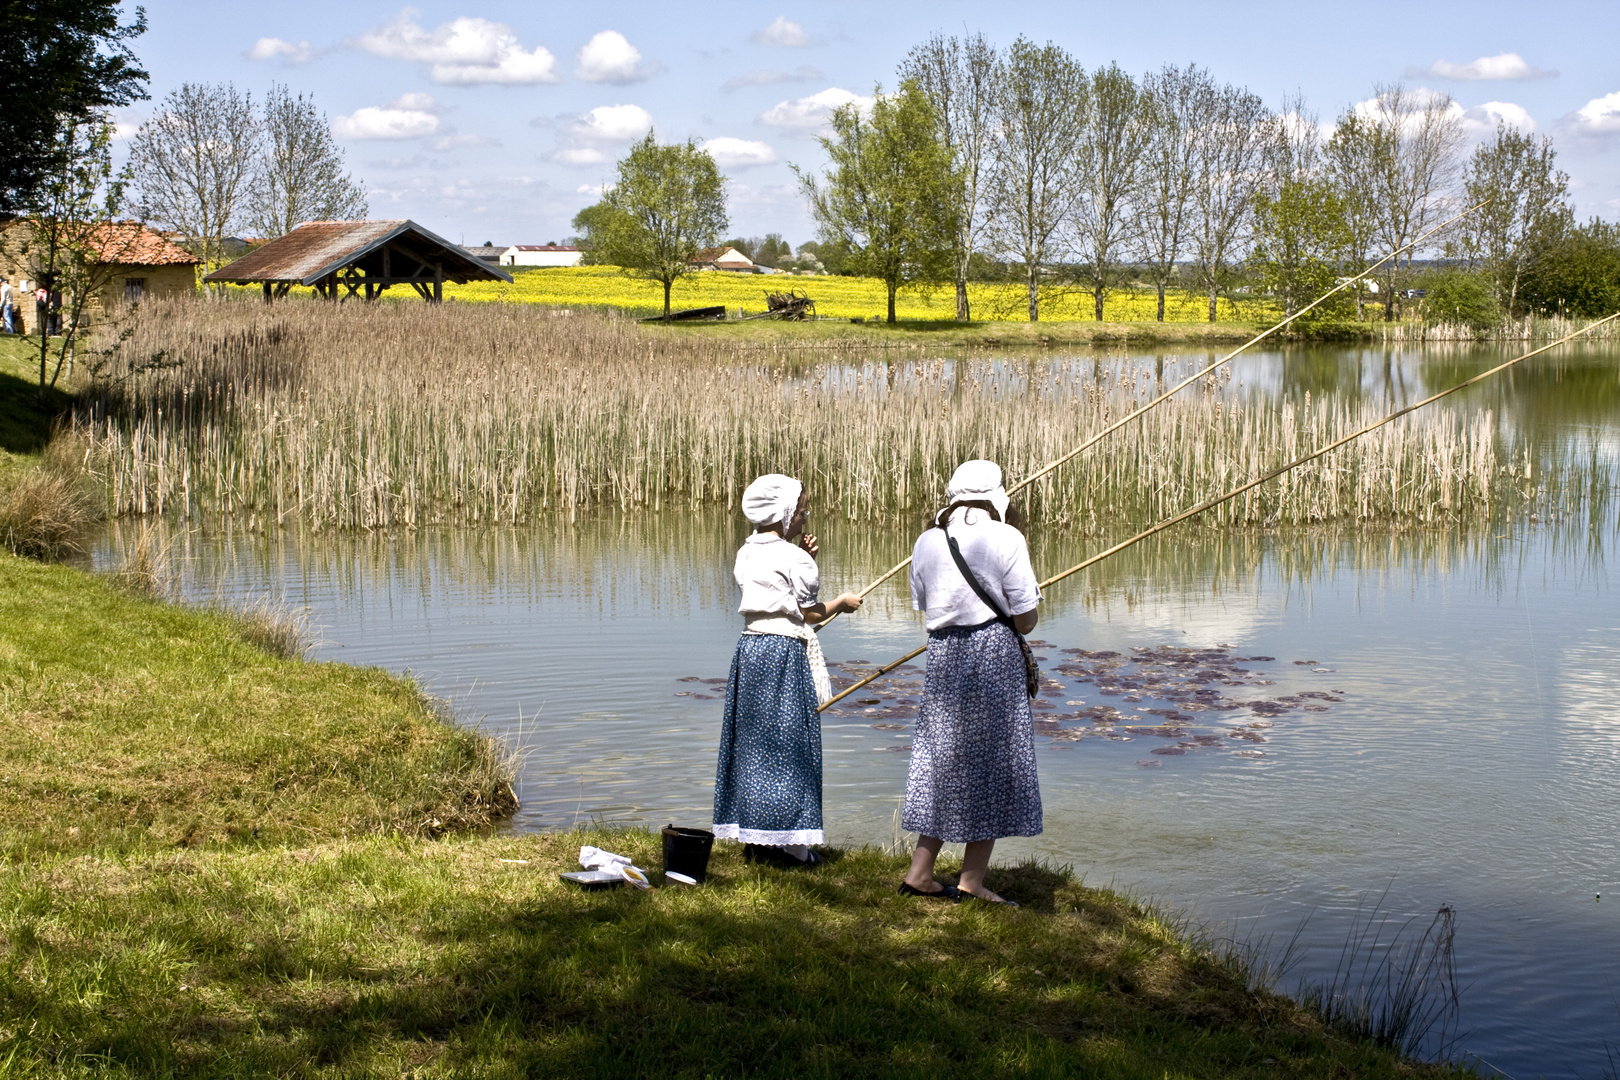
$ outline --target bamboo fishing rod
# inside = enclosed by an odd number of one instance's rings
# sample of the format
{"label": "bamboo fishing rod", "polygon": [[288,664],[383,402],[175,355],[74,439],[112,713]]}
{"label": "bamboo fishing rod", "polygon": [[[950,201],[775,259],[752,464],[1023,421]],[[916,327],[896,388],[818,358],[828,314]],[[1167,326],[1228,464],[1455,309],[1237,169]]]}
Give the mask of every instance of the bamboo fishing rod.
{"label": "bamboo fishing rod", "polygon": [[[1540,348],[1530,351],[1415,403],[1404,407],[1339,439],[1267,472],[1240,486],[1175,515],[1040,582],[1039,587],[1044,589],[1100,562],[1154,535],[1254,489],[1264,483],[1323,456],[1360,437],[1434,402],[1491,377],[1528,359],[1549,351],[1620,317],[1619,311]],[[926,651],[926,643],[854,684],[818,707],[822,711]]]}
{"label": "bamboo fishing rod", "polygon": [[[1338,284],[1308,305],[1252,338],[1242,345],[1087,439],[1078,446],[1007,489],[1009,497],[1053,471],[1095,445],[1103,439],[1187,387],[1211,374],[1240,354],[1293,322],[1340,291],[1358,282],[1405,251],[1415,248],[1430,236],[1446,228],[1489,203],[1487,199],[1435,226],[1406,245],[1396,249],[1355,276]],[[858,593],[862,599],[912,562],[910,555]],[[836,612],[814,626],[818,633],[838,617]]]}

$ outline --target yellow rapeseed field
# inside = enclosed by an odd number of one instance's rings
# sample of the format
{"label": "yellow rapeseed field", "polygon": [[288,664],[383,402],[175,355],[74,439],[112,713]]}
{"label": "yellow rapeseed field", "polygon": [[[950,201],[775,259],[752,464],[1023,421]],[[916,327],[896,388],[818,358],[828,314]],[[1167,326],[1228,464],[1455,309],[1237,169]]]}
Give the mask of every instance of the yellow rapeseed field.
{"label": "yellow rapeseed field", "polygon": [[[709,271],[689,275],[676,283],[671,296],[674,310],[724,304],[732,315],[766,311],[765,293],[793,290],[810,295],[820,316],[882,320],[886,314],[886,293],[882,282],[875,278],[741,274]],[[484,282],[445,286],[445,296],[464,301],[500,301],[619,309],[653,314],[662,311],[662,287],[658,283],[630,277],[615,267],[584,266],[564,268],[514,268],[514,284]],[[1027,294],[1022,284],[974,283],[969,286],[970,305],[975,320],[1026,320]],[[955,317],[954,289],[947,285],[928,290],[902,290],[897,297],[896,318],[907,320],[949,320]],[[1075,287],[1049,287],[1042,289],[1041,319],[1056,322],[1092,320],[1095,309],[1091,295]],[[1151,290],[1120,290],[1107,298],[1106,322],[1150,322],[1156,318],[1156,296]],[[1166,320],[1199,323],[1207,319],[1207,299],[1176,290],[1167,296]],[[1218,309],[1221,320],[1264,317],[1272,306],[1246,302],[1241,313],[1235,304],[1223,298]]]}

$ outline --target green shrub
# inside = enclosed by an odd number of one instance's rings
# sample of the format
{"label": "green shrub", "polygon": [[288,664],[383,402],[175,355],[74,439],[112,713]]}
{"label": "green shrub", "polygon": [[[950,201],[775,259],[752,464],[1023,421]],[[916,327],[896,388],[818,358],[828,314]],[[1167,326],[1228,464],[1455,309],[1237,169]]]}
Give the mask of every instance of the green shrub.
{"label": "green shrub", "polygon": [[1477,334],[1496,328],[1503,323],[1502,312],[1494,297],[1488,281],[1481,275],[1465,271],[1447,271],[1430,276],[1424,284],[1427,293],[1420,307],[1424,318],[1431,323],[1450,323],[1468,327]]}

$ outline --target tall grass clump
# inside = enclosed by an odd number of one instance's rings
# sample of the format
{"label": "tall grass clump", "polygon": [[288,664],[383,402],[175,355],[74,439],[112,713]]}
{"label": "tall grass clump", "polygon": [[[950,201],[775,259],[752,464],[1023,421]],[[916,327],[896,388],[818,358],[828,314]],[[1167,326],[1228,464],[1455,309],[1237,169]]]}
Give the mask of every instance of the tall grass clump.
{"label": "tall grass clump", "polygon": [[[1121,365],[1042,359],[892,360],[873,354],[742,350],[720,337],[649,334],[630,322],[517,305],[328,305],[294,300],[280,305],[189,302],[151,305],[122,349],[126,365],[163,355],[156,370],[103,382],[82,397],[74,418],[117,514],[227,515],[255,522],[370,528],[446,523],[516,522],[597,505],[653,509],[729,503],[759,472],[787,471],[810,480],[823,512],[882,519],[935,506],[954,467],[968,457],[993,457],[1016,481],[1155,394],[1154,383]],[[1338,521],[1449,522],[1532,509],[1581,510],[1590,481],[1575,450],[1539,457],[1507,438],[1490,412],[1424,410],[1208,514],[1212,525],[1268,525]],[[1030,489],[1026,508],[1048,522],[1094,531],[1165,516],[1375,419],[1379,410],[1361,403],[1236,403],[1214,384],[1188,391]]]}
{"label": "tall grass clump", "polygon": [[25,557],[55,562],[83,551],[82,542],[93,525],[103,517],[103,508],[88,489],[81,471],[82,446],[71,437],[59,437],[48,446],[41,465],[16,472],[0,489],[0,549]]}

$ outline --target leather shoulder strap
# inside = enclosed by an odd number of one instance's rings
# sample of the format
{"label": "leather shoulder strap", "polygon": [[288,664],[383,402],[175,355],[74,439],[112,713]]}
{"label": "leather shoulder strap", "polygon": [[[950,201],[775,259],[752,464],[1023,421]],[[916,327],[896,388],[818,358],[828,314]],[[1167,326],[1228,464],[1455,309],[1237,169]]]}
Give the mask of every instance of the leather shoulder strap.
{"label": "leather shoulder strap", "polygon": [[997,620],[1010,623],[1010,617],[999,608],[970,569],[961,552],[956,539],[949,534],[948,530],[944,530],[951,554],[958,568],[979,598],[996,616]]}

